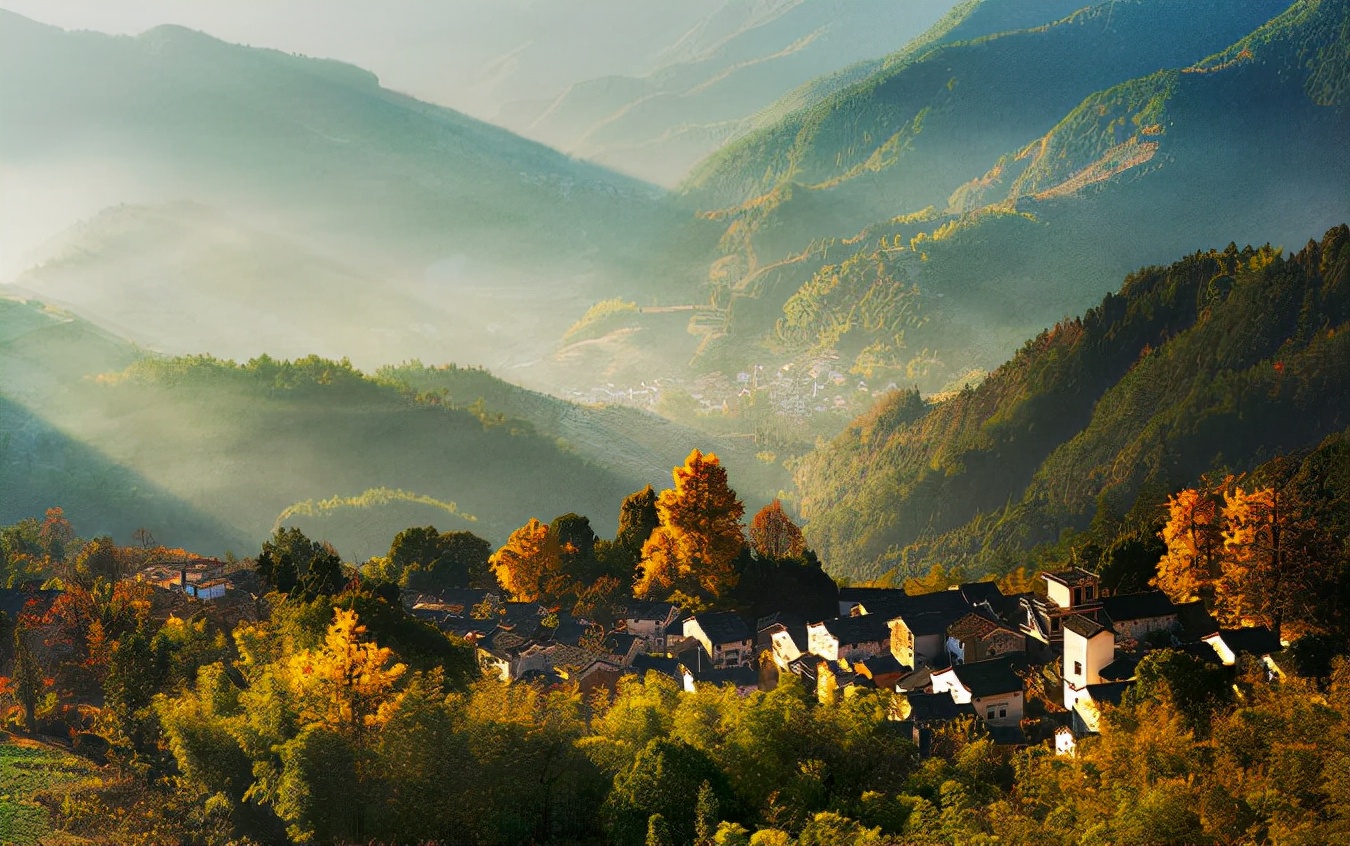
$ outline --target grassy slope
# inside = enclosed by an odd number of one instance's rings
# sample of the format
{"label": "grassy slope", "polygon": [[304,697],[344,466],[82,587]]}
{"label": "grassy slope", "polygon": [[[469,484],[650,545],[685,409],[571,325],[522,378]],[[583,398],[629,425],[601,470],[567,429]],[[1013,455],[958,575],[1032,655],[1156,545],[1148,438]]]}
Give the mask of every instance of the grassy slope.
{"label": "grassy slope", "polygon": [[42,846],[46,844],[72,844],[86,841],[63,834],[54,827],[46,809],[31,802],[31,798],[40,791],[59,791],[63,785],[75,785],[90,778],[98,771],[91,763],[58,748],[16,737],[6,739],[0,734],[0,842],[17,846]]}

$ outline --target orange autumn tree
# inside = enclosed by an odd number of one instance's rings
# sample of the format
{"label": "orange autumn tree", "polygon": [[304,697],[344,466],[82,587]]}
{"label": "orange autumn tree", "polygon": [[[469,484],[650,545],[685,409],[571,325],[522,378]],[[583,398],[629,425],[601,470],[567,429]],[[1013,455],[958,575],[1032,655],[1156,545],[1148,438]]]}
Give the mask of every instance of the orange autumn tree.
{"label": "orange autumn tree", "polygon": [[1184,489],[1168,499],[1168,521],[1159,535],[1168,549],[1158,563],[1157,573],[1150,583],[1165,592],[1174,602],[1187,602],[1210,592],[1217,577],[1224,549],[1222,516],[1217,496],[1209,490]]}
{"label": "orange autumn tree", "polygon": [[802,531],[783,510],[780,500],[776,499],[757,513],[752,520],[750,530],[750,543],[756,554],[761,559],[778,560],[801,557],[805,553],[806,545]]}
{"label": "orange autumn tree", "polygon": [[641,566],[633,589],[639,597],[675,599],[695,607],[703,606],[734,588],[738,580],[735,563],[746,543],[742,521],[744,506],[728,483],[726,471],[715,454],[704,454],[695,448],[682,466],[673,469],[674,488],[663,491],[656,502],[659,524],[643,546]]}
{"label": "orange autumn tree", "polygon": [[1282,493],[1270,487],[1246,491],[1239,487],[1224,496],[1223,516],[1226,524],[1223,533],[1224,562],[1222,575],[1215,584],[1215,609],[1220,620],[1228,624],[1266,624],[1278,636],[1286,619],[1306,595],[1310,572],[1315,566],[1309,553],[1306,528],[1300,524]]}
{"label": "orange autumn tree", "polygon": [[552,583],[558,578],[561,562],[558,546],[551,542],[549,526],[533,518],[528,523],[512,533],[505,544],[489,558],[489,564],[501,585],[515,601],[537,602],[551,594]]}

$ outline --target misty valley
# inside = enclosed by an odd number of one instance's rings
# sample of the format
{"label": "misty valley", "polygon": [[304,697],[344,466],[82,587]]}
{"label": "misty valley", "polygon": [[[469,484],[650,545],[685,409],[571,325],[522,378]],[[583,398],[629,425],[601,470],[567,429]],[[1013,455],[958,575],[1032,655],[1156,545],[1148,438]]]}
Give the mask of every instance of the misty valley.
{"label": "misty valley", "polygon": [[86,3],[82,0],[4,0],[0,13],[0,843],[633,843],[654,846],[995,843],[1306,844],[1350,841],[1350,260],[1350,6],[1338,0],[519,0]]}

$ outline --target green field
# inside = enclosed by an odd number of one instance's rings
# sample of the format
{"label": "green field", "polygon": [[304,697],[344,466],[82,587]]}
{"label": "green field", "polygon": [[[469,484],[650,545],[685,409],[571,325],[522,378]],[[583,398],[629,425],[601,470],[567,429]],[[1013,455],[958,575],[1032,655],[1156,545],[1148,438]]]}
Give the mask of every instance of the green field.
{"label": "green field", "polygon": [[0,741],[0,844],[21,846],[72,842],[69,838],[58,835],[53,828],[47,811],[31,800],[39,791],[83,779],[96,771],[94,765],[61,749],[22,739],[10,738]]}

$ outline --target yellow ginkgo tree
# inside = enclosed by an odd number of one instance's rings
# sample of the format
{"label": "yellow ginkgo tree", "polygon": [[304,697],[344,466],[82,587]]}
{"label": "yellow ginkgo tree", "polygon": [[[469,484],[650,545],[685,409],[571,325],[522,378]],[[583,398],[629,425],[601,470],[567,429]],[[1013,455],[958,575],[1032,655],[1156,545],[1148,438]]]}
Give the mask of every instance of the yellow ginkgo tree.
{"label": "yellow ginkgo tree", "polygon": [[294,698],[297,714],[303,724],[324,726],[351,738],[358,737],[365,729],[381,725],[384,712],[394,699],[395,685],[407,670],[406,665],[394,662],[392,650],[365,639],[366,627],[360,623],[356,611],[338,608],[326,634],[324,643],[319,649],[302,651],[289,658],[287,676]]}

